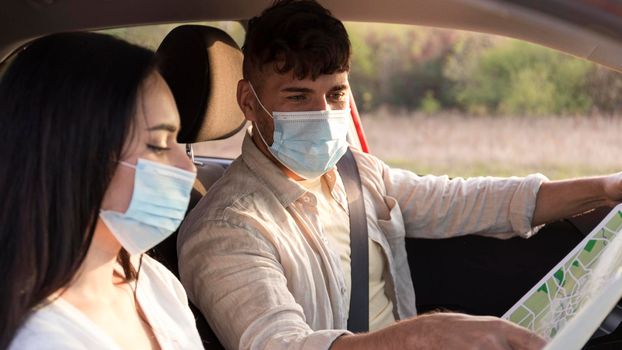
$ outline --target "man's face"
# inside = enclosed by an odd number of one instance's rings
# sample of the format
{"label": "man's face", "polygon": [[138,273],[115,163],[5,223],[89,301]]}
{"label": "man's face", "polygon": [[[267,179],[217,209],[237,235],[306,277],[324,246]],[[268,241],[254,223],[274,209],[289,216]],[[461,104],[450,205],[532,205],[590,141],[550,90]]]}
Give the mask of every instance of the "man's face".
{"label": "man's face", "polygon": [[[281,74],[271,71],[262,73],[260,81],[253,86],[266,111],[262,107],[252,91],[248,80],[241,80],[238,85],[238,102],[245,115],[246,119],[254,123],[254,128],[258,128],[265,141],[269,145],[273,143],[274,122],[270,114],[276,112],[336,110],[349,108],[349,99],[350,91],[347,72],[323,75],[314,80],[307,78],[300,80],[294,77],[292,73]],[[275,161],[259,137],[257,132],[253,132],[253,140],[262,152]]]}
{"label": "man's face", "polygon": [[262,141],[256,129],[258,129],[267,144],[272,146],[274,131],[274,121],[271,116],[272,112],[287,112],[320,111],[350,108],[350,89],[347,72],[321,75],[315,80],[308,78],[300,80],[295,78],[292,73],[280,74],[271,71],[261,74],[261,80],[253,86],[266,111],[261,106],[251,89],[250,81],[242,79],[238,84],[238,102],[247,120],[253,122],[253,141],[261,151],[284,171],[286,175],[294,179],[299,180],[298,176],[294,174],[276,160]]}
{"label": "man's face", "polygon": [[320,76],[315,80],[308,78],[301,80],[295,78],[292,73],[280,74],[273,72],[263,73],[261,82],[254,86],[256,92],[267,112],[262,108],[250,89],[250,83],[246,80],[240,81],[238,89],[238,100],[247,120],[254,122],[261,132],[267,144],[271,146],[274,127],[272,117],[267,113],[278,112],[335,110],[349,108],[349,91],[348,73],[344,72]]}

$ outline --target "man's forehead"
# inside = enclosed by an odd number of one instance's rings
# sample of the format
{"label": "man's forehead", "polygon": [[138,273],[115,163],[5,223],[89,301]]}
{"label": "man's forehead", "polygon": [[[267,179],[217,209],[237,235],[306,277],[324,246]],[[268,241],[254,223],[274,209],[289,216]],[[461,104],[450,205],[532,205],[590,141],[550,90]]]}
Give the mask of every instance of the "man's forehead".
{"label": "man's forehead", "polygon": [[284,74],[273,72],[264,76],[266,85],[270,85],[273,90],[284,91],[295,89],[320,90],[346,89],[349,87],[348,76],[348,72],[340,72],[332,74],[323,74],[314,79],[310,77],[299,79],[294,76],[293,72],[289,72]]}

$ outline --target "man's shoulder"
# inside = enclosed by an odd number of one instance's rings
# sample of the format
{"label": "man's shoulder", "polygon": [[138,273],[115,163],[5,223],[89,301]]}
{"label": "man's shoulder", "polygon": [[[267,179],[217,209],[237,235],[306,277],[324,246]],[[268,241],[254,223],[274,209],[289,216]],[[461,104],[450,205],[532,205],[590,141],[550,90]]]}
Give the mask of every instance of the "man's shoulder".
{"label": "man's shoulder", "polygon": [[260,194],[268,194],[261,182],[253,172],[244,162],[241,158],[234,160],[224,173],[222,177],[215,182],[207,191],[207,192],[200,200],[195,207],[193,211],[200,211],[204,213],[218,211],[218,209],[231,207],[242,204],[240,199],[249,196]]}
{"label": "man's shoulder", "polygon": [[279,205],[278,199],[253,171],[238,157],[228,168],[222,177],[209,188],[206,194],[187,215],[179,233],[186,231],[203,231],[210,226],[246,226],[250,218],[255,218],[262,215],[266,208],[272,208]]}
{"label": "man's shoulder", "polygon": [[364,178],[365,177],[382,178],[386,166],[384,162],[375,156],[354,147],[350,147],[355,159],[361,177]]}

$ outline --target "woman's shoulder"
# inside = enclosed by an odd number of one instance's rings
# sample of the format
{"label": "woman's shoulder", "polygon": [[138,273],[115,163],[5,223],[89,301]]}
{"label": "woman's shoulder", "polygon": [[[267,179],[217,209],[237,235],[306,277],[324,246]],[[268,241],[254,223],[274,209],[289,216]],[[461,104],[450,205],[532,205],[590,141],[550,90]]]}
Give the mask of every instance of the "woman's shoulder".
{"label": "woman's shoulder", "polygon": [[86,336],[79,323],[73,322],[71,319],[55,301],[49,304],[38,309],[31,313],[24,323],[17,332],[10,345],[9,350],[26,349],[85,349],[91,343],[90,349],[97,349],[91,338]]}
{"label": "woman's shoulder", "polygon": [[84,345],[74,339],[68,337],[67,334],[59,330],[54,330],[49,328],[43,329],[39,329],[29,327],[20,329],[20,330],[13,340],[8,350],[44,350],[67,349],[74,350],[81,349],[85,349]]}

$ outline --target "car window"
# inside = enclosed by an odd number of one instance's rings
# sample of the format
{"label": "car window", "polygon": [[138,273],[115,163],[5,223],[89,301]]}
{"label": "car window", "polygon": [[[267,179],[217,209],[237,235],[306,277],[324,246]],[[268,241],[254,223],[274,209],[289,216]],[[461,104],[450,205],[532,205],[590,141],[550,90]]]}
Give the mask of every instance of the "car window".
{"label": "car window", "polygon": [[[484,175],[506,176],[541,172],[553,179],[612,172],[622,170],[621,146],[617,139],[622,130],[622,76],[618,73],[547,48],[508,38],[469,32],[415,26],[351,22],[346,24],[352,44],[353,51],[350,81],[370,148],[370,152],[392,166],[408,169],[417,173],[468,177]],[[104,32],[155,49],[167,33],[178,24],[170,24],[108,30]],[[195,155],[224,158],[236,158],[240,153],[246,126],[234,136],[225,140],[194,143]],[[241,47],[244,37],[244,28],[237,22],[202,22],[226,30]]]}
{"label": "car window", "polygon": [[[407,25],[364,23],[346,23],[353,49],[350,81],[371,152],[390,165],[410,170],[416,173],[467,177],[487,175],[498,176],[519,176],[540,172],[553,179],[608,173],[622,170],[622,144],[616,140],[622,132],[622,76],[618,73],[550,49],[521,41],[492,35]],[[239,155],[244,129],[230,139],[197,144],[194,151],[199,155],[233,158]]]}
{"label": "car window", "polygon": [[[167,34],[174,28],[183,24],[196,24],[210,26],[218,28],[228,33],[241,48],[243,43],[245,31],[243,27],[239,22],[231,21],[222,21],[218,22],[177,23],[173,24],[155,25],[103,30],[102,32],[113,35],[133,43],[155,50]],[[200,142],[193,145],[193,148],[196,155],[224,158],[236,158],[240,153],[240,148],[245,128],[243,128],[238,134],[225,140],[204,142]]]}
{"label": "car window", "polygon": [[409,169],[419,174],[443,174],[466,177],[484,175],[507,176],[541,172],[552,179],[622,171],[622,143],[617,141],[622,130],[622,78],[620,74],[553,50],[513,39],[467,32],[402,25],[388,25],[350,22],[347,27],[351,36],[353,55],[350,81],[360,112],[371,152],[393,166]]}
{"label": "car window", "polygon": [[153,25],[142,26],[122,28],[108,29],[100,31],[100,32],[116,36],[132,43],[156,50],[166,35],[173,29],[181,25],[188,24],[204,25],[218,28],[228,33],[240,47],[243,43],[245,31],[241,24],[235,21],[220,21],[218,22],[204,22],[180,23]]}

